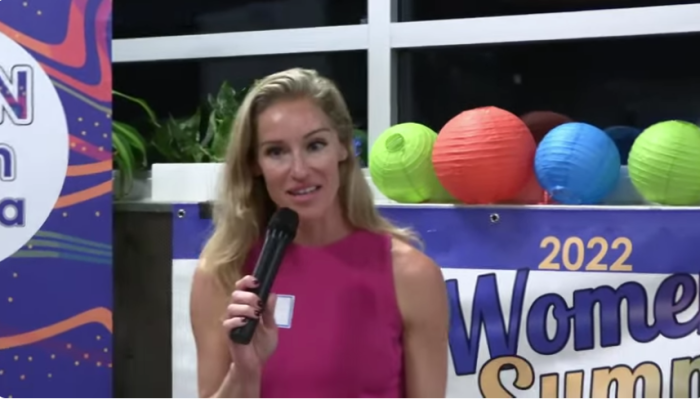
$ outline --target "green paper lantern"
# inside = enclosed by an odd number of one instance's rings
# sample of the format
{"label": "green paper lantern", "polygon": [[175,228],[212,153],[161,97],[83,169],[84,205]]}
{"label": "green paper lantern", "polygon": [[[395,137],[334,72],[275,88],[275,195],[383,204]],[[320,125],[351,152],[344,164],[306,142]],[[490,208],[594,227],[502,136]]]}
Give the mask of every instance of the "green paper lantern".
{"label": "green paper lantern", "polygon": [[646,200],[663,205],[695,205],[700,204],[700,127],[688,122],[674,120],[658,123],[647,128],[635,141],[629,154],[628,167],[630,178],[636,189]]}
{"label": "green paper lantern", "polygon": [[461,202],[453,197],[442,185],[436,177],[436,185],[432,195],[429,199],[429,203],[434,203],[443,204],[447,203],[452,204],[457,204]]}
{"label": "green paper lantern", "polygon": [[432,165],[432,150],[438,134],[424,125],[413,123],[403,123],[391,127],[382,133],[374,143],[369,153],[369,169],[372,180],[377,188],[381,192],[388,198],[398,202],[407,203],[420,203],[430,200],[436,192],[438,181]]}

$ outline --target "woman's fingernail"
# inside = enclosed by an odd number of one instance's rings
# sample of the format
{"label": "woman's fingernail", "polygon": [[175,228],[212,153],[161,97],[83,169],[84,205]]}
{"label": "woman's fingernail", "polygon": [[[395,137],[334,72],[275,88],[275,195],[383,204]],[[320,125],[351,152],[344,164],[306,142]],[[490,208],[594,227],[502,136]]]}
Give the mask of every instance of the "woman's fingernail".
{"label": "woman's fingernail", "polygon": [[260,310],[256,310],[255,313],[255,315],[259,317],[261,315],[261,311]]}
{"label": "woman's fingernail", "polygon": [[245,317],[243,317],[241,318],[243,323],[247,323],[248,321],[249,320]]}
{"label": "woman's fingernail", "polygon": [[258,279],[254,278],[253,280],[253,284],[257,286],[258,284],[259,286],[259,282]]}

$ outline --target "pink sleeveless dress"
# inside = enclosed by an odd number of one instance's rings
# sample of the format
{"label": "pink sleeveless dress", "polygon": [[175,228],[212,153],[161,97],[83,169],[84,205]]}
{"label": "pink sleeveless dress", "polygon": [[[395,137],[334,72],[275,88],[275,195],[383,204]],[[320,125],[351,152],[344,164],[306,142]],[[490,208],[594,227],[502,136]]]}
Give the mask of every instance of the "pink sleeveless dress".
{"label": "pink sleeveless dress", "polygon": [[[273,292],[286,298],[282,300],[292,308],[284,315],[290,315],[288,328],[280,328],[278,348],[265,365],[262,378],[261,397],[337,397],[354,398],[405,397],[402,334],[402,320],[397,302],[393,276],[390,237],[363,231],[356,231],[344,239],[324,247],[306,247],[293,244],[288,248],[273,287]],[[248,269],[251,273],[260,248],[251,253]]]}

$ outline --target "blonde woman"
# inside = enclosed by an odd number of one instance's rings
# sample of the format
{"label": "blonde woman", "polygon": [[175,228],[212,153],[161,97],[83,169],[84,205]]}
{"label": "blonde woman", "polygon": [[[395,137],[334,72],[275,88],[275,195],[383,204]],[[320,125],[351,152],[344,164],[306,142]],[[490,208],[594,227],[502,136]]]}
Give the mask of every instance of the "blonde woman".
{"label": "blonde woman", "polygon": [[[262,78],[248,94],[238,113],[227,154],[222,193],[214,210],[215,231],[206,245],[194,277],[191,298],[191,320],[197,348],[199,394],[203,397],[444,397],[447,377],[448,304],[442,273],[432,260],[410,244],[415,241],[410,231],[396,227],[380,216],[353,153],[352,122],[343,98],[333,83],[312,70],[291,69]],[[288,248],[273,287],[274,294],[265,305],[249,290],[257,285],[251,274],[261,246],[261,234],[276,207],[290,207],[298,213],[300,222],[295,242]],[[229,331],[256,317],[261,321],[249,346],[230,342]]]}

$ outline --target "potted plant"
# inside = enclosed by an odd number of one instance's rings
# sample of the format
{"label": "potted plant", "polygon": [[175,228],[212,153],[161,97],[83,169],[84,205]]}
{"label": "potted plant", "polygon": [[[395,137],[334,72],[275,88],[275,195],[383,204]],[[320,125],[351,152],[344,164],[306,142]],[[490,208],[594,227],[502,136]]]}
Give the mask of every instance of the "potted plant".
{"label": "potted plant", "polygon": [[[124,159],[118,161],[119,168],[129,171],[142,171],[147,167],[146,150],[148,150],[148,160],[153,162],[150,175],[151,200],[161,202],[202,202],[212,200],[215,196],[225,154],[235,117],[242,101],[248,90],[235,91],[228,82],[223,82],[216,95],[209,95],[205,105],[186,118],[169,117],[159,122],[155,114],[143,100],[117,93],[121,96],[140,105],[146,111],[151,128],[149,146],[143,146],[143,139],[136,129],[123,123],[116,124],[114,129],[119,129],[119,138],[131,146],[115,143],[115,148],[125,147],[131,151],[122,150]],[[354,132],[356,154],[363,166],[367,166],[367,133],[356,128]],[[126,172],[124,176],[124,186],[129,187],[132,181],[132,173]]]}
{"label": "potted plant", "polygon": [[247,89],[237,92],[225,81],[221,86],[216,96],[209,95],[204,110],[197,110],[190,118],[178,119],[170,117],[155,130],[151,144],[163,161],[152,164],[152,197],[153,201],[176,202],[199,202],[211,200],[215,195],[214,191],[217,184],[228,141],[236,114]]}
{"label": "potted plant", "polygon": [[[113,179],[114,185],[113,194],[116,200],[130,200],[150,198],[150,185],[148,173],[147,146],[146,141],[137,129],[131,125],[113,119],[112,130],[113,162],[114,166]],[[140,106],[148,116],[152,124],[158,125],[155,114],[145,101],[113,90],[113,96],[117,96],[132,102]]]}

